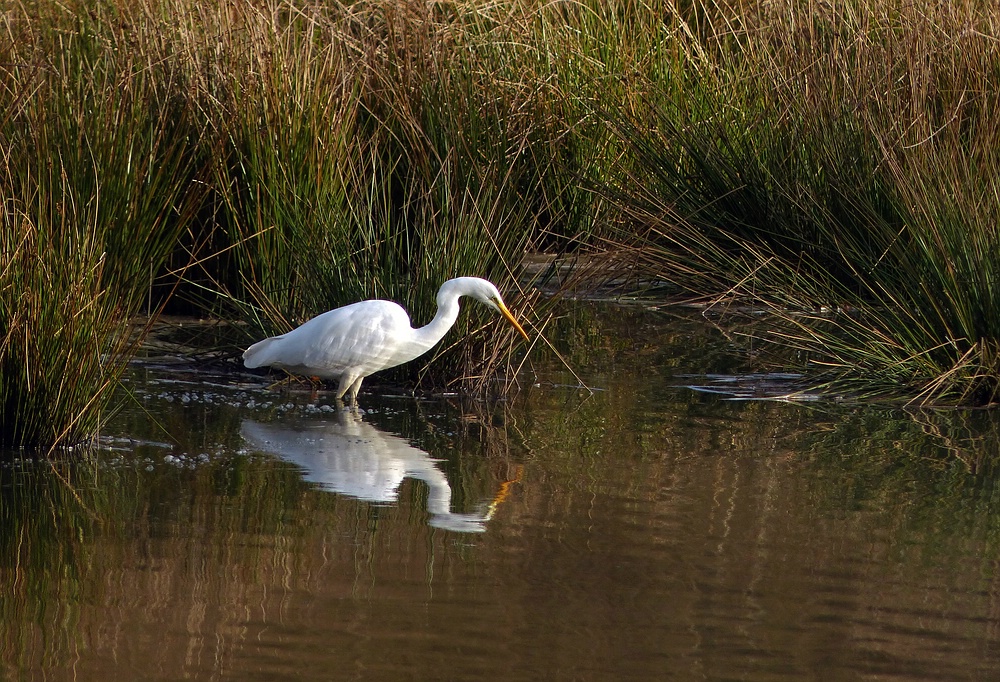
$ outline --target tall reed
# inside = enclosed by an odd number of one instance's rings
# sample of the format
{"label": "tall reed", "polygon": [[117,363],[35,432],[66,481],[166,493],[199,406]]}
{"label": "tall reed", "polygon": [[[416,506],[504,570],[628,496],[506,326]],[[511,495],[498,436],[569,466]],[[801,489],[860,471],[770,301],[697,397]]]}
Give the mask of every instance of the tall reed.
{"label": "tall reed", "polygon": [[651,267],[663,277],[702,294],[731,293],[774,309],[786,320],[772,338],[805,350],[815,364],[864,392],[907,394],[920,401],[984,404],[1000,398],[1000,328],[998,288],[1000,129],[994,113],[1000,103],[1000,57],[995,49],[1000,16],[995,8],[967,2],[928,6],[877,0],[831,4],[789,1],[757,6],[738,3],[672,4],[660,31],[679,48],[661,64],[667,77],[650,79],[651,104],[634,113],[609,109],[606,119],[626,150],[608,193],[627,217],[628,231],[643,231]]}
{"label": "tall reed", "polygon": [[0,445],[46,445],[77,442],[93,435],[135,341],[131,319],[143,304],[149,284],[189,221],[199,193],[190,187],[196,169],[187,108],[176,96],[171,67],[121,28],[120,15],[52,10],[52,14],[32,13],[37,7],[20,6],[19,11],[1,15],[6,43],[0,45],[0,150]]}
{"label": "tall reed", "polygon": [[[509,291],[517,280],[523,255],[543,221],[549,226],[563,218],[553,210],[544,191],[557,163],[548,145],[552,125],[540,107],[544,94],[529,84],[509,79],[519,58],[499,46],[513,19],[493,16],[471,4],[457,4],[450,13],[424,3],[377,2],[347,7],[308,4],[291,16],[276,8],[247,7],[234,19],[220,63],[211,55],[202,70],[221,74],[205,104],[226,146],[224,161],[216,166],[215,187],[220,199],[232,270],[219,278],[220,289],[248,315],[257,334],[282,331],[325,309],[366,298],[391,298],[408,306],[415,323],[428,322],[434,311],[436,289],[448,278],[469,273],[486,277]],[[439,375],[481,376],[469,366],[478,345],[464,343],[432,364]],[[459,339],[477,326],[475,313],[459,322]],[[419,364],[400,371],[421,372]]]}

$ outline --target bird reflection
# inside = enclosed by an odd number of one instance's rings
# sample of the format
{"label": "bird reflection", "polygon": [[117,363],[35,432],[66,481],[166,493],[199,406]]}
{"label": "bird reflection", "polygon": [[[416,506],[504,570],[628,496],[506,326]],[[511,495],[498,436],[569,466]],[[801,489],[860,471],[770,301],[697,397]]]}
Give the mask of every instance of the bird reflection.
{"label": "bird reflection", "polygon": [[475,513],[455,513],[451,511],[452,490],[444,473],[427,452],[412,445],[402,438],[385,432],[364,421],[355,412],[341,409],[334,415],[288,423],[264,423],[246,419],[241,426],[242,436],[256,449],[273,454],[300,467],[305,480],[319,485],[326,490],[377,503],[395,503],[402,480],[407,477],[424,481],[429,489],[428,503],[429,524],[434,527],[457,532],[475,533],[484,531],[497,506],[506,496],[510,482],[504,483],[492,501],[482,503]]}

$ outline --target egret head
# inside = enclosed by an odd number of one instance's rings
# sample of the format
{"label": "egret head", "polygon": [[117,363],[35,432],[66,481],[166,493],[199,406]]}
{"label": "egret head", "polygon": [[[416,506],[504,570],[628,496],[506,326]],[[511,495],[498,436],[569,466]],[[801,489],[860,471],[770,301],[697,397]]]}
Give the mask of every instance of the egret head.
{"label": "egret head", "polygon": [[492,309],[498,312],[527,340],[528,336],[505,304],[497,287],[487,280],[475,277],[460,277],[447,282],[442,287],[442,294],[446,287],[453,288],[460,296],[465,295],[476,299]]}

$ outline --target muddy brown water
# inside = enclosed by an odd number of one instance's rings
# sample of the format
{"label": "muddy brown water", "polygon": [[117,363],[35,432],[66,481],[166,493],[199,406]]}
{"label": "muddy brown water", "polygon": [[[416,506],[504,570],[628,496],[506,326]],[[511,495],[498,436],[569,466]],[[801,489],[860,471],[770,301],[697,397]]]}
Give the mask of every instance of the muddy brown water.
{"label": "muddy brown water", "polygon": [[373,383],[363,390],[361,417],[339,412],[327,392],[270,389],[255,376],[179,367],[153,359],[135,365],[127,381],[132,397],[103,433],[102,447],[92,458],[49,466],[11,453],[0,474],[1,677],[5,679],[142,680],[540,680],[676,679],[681,680],[993,680],[1000,669],[1000,496],[996,416],[991,412],[919,412],[838,402],[825,395],[792,402],[761,400],[807,384],[801,376],[759,373],[725,334],[695,317],[581,304],[553,335],[593,394],[556,362],[540,357],[525,366],[519,392],[489,406],[452,397],[417,400]]}

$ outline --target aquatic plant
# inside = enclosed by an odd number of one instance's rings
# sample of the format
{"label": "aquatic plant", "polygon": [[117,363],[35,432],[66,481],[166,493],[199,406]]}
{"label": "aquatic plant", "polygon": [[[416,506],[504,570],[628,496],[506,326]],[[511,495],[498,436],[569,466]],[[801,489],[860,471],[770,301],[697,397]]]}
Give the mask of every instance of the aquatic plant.
{"label": "aquatic plant", "polygon": [[[247,329],[273,331],[334,305],[377,296],[394,298],[413,308],[417,321],[429,320],[435,287],[453,274],[485,274],[510,291],[532,236],[563,221],[562,190],[550,181],[562,150],[551,138],[558,128],[543,106],[552,91],[518,82],[519,51],[496,39],[514,21],[464,5],[452,13],[417,4],[373,3],[349,7],[287,2],[210,7],[182,0],[95,3],[22,3],[2,17],[5,29],[0,48],[0,137],[3,141],[3,259],[1,271],[3,442],[9,444],[76,442],[93,434],[122,368],[140,336],[130,322],[143,303],[150,313],[179,285],[202,311],[251,322]],[[474,343],[448,350],[448,362],[434,361],[442,376],[484,377],[477,365],[499,358]]]}
{"label": "aquatic plant", "polygon": [[827,4],[787,2],[757,7],[716,4],[674,10],[661,29],[678,48],[661,71],[685,76],[650,80],[650,105],[635,112],[607,109],[605,117],[626,150],[617,168],[619,177],[605,189],[622,211],[627,242],[639,235],[649,267],[662,278],[707,297],[731,296],[774,311],[783,321],[769,338],[799,349],[840,386],[867,394],[904,394],[920,402],[993,403],[1000,395],[1000,347],[997,170],[1000,166],[1000,130],[994,114],[998,104],[995,9],[969,4],[929,7],[882,2]]}
{"label": "aquatic plant", "polygon": [[10,42],[0,47],[0,151],[0,444],[28,446],[76,443],[93,435],[137,339],[132,319],[141,309],[152,281],[190,219],[199,191],[190,187],[195,171],[187,108],[174,97],[171,67],[135,44],[128,50],[106,49],[106,41],[122,45],[128,42],[117,24],[96,14],[40,16],[25,24],[9,13],[0,18]]}
{"label": "aquatic plant", "polygon": [[[967,4],[925,8],[882,0],[842,3],[599,3],[430,3],[377,1],[345,5],[306,0],[208,5],[190,0],[103,0],[97,3],[22,3],[3,16],[0,43],[0,190],[3,194],[0,283],[3,443],[78,441],[91,434],[137,337],[128,323],[144,304],[151,313],[175,287],[184,291],[191,312],[234,319],[248,340],[289,328],[315,313],[355,300],[383,297],[404,303],[418,325],[431,318],[436,287],[454,275],[479,274],[496,282],[522,318],[517,291],[524,252],[590,248],[620,257],[597,261],[611,280],[633,265],[618,254],[644,258],[647,272],[703,296],[733,295],[775,311],[785,322],[769,337],[843,379],[932,401],[990,403],[1000,390],[996,248],[998,133],[994,9]],[[406,367],[406,380],[488,386],[516,337],[469,334],[484,318],[463,316],[456,338],[472,340],[444,347],[427,365]]]}
{"label": "aquatic plant", "polygon": [[[227,45],[223,64],[203,68],[221,74],[208,103],[227,152],[215,175],[230,270],[216,273],[222,300],[251,322],[248,328],[255,335],[284,331],[319,312],[360,299],[386,298],[402,302],[419,325],[432,318],[437,287],[452,276],[474,274],[489,278],[509,292],[518,278],[521,260],[543,220],[548,226],[560,219],[543,192],[556,161],[546,146],[549,120],[539,119],[539,93],[521,83],[498,80],[497,64],[510,56],[497,49],[497,36],[506,26],[465,5],[445,17],[434,6],[375,2],[367,7],[333,8],[317,5],[280,21],[272,11],[249,7],[239,17],[240,37]],[[434,358],[436,376],[481,375],[469,367],[481,341]],[[462,316],[458,334],[464,338],[480,318]],[[426,376],[426,365],[401,369]]]}

